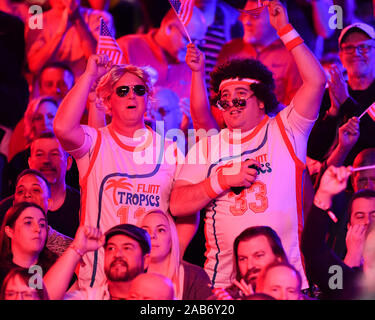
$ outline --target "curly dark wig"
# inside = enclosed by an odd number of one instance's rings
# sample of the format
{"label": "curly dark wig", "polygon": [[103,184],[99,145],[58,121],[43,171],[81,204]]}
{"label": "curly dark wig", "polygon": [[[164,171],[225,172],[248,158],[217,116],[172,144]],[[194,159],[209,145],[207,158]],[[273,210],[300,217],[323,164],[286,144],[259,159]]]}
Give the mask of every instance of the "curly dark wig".
{"label": "curly dark wig", "polygon": [[259,61],[254,59],[232,59],[234,60],[229,60],[222,64],[215,67],[213,71],[210,74],[211,78],[210,85],[215,94],[211,100],[211,104],[215,105],[220,98],[219,86],[222,81],[227,79],[236,78],[242,79],[247,78],[255,79],[261,81],[258,84],[254,83],[250,85],[250,88],[254,93],[258,100],[262,101],[264,104],[266,114],[273,113],[277,108],[279,103],[274,92],[275,84],[272,72],[263,64]]}

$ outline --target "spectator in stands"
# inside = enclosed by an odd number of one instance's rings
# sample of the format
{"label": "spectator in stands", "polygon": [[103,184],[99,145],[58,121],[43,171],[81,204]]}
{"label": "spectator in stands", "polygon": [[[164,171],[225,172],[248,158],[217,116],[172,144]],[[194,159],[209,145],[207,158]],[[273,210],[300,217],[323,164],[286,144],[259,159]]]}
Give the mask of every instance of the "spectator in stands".
{"label": "spectator in stands", "polygon": [[[50,197],[50,203],[47,215],[49,221],[49,225],[61,233],[69,237],[73,238],[75,234],[79,224],[80,196],[79,191],[69,186],[65,182],[66,174],[72,164],[72,157],[64,151],[59,142],[52,132],[47,132],[35,138],[31,145],[31,153],[28,161],[30,168],[38,171],[42,173],[49,183],[51,192]],[[7,202],[10,207],[13,200],[13,195],[3,201],[3,207]]]}
{"label": "spectator in stands", "polygon": [[48,224],[46,215],[44,209],[38,205],[30,202],[22,202],[15,205],[7,211],[3,221],[0,233],[0,264],[1,268],[0,275],[0,283],[2,283],[7,273],[14,267],[21,267],[27,269],[36,264],[40,266],[44,274],[57,259],[57,255],[53,253],[46,247],[48,230]]}
{"label": "spectator in stands", "polygon": [[233,244],[233,273],[232,277],[234,280],[232,285],[226,288],[226,291],[235,299],[250,295],[255,292],[258,292],[257,287],[257,280],[261,271],[268,265],[274,262],[288,262],[285,252],[280,239],[276,232],[272,228],[264,226],[259,226],[255,227],[251,227],[246,229],[237,236]]}
{"label": "spectator in stands", "polygon": [[47,95],[52,97],[59,103],[73,86],[75,80],[74,75],[72,71],[66,64],[59,62],[52,62],[44,65],[41,70],[39,76],[37,80],[36,86],[40,95]]}
{"label": "spectator in stands", "polygon": [[234,58],[252,58],[261,61],[267,68],[273,72],[275,83],[275,93],[278,101],[287,106],[291,101],[298,89],[303,84],[296,64],[292,56],[280,39],[276,31],[270,23],[267,7],[263,7],[258,12],[254,13],[254,9],[258,7],[258,0],[248,0],[239,18],[243,25],[244,30],[244,34],[243,38],[234,39],[224,45],[219,55],[218,60],[219,64]]}
{"label": "spectator in stands", "polygon": [[[105,233],[105,238],[99,229],[82,225],[78,230],[75,238],[70,248],[73,250],[67,250],[44,277],[45,282],[52,299],[60,299],[65,296],[65,299],[72,300],[124,300],[127,298],[132,281],[148,267],[150,249],[151,247],[150,238],[147,232],[142,229],[130,224],[121,224],[113,227]],[[71,292],[65,295],[68,284],[78,263],[87,252],[99,249],[104,244],[105,253],[104,270],[106,277],[102,284],[92,287],[81,287],[77,290]]]}
{"label": "spectator in stands", "polygon": [[299,300],[302,298],[301,289],[302,281],[301,277],[299,273],[293,266],[288,263],[282,262],[275,262],[268,265],[263,269],[258,278],[257,283],[257,293],[264,293],[269,295],[273,297],[278,300]]}
{"label": "spectator in stands", "polygon": [[47,96],[43,96],[38,98],[31,100],[25,113],[24,122],[25,126],[24,131],[24,135],[26,142],[26,146],[16,146],[21,150],[10,159],[7,170],[8,188],[8,195],[12,194],[14,191],[16,177],[20,172],[28,167],[27,161],[30,155],[30,143],[35,137],[45,132],[53,132],[53,120],[57,112],[58,104],[54,98]]}
{"label": "spectator in stands", "polygon": [[127,300],[174,300],[174,288],[172,283],[170,279],[158,273],[148,273],[150,272],[138,275],[131,283],[131,286],[128,293]]}
{"label": "spectator in stands", "polygon": [[80,195],[79,191],[66,184],[65,179],[67,171],[71,168],[73,159],[63,148],[53,133],[49,132],[36,137],[31,144],[31,154],[28,162],[31,169],[39,170],[46,178],[50,184],[51,192],[51,204],[47,214],[49,225],[59,232],[73,239],[79,225]]}
{"label": "spectator in stands", "polygon": [[[347,72],[348,80],[347,84],[340,70],[336,67],[332,67],[330,71],[331,77],[329,83],[331,100],[330,104],[321,106],[319,118],[310,134],[308,148],[308,156],[313,159],[322,161],[326,155],[336,136],[337,127],[344,123],[351,117],[359,117],[375,100],[375,30],[369,25],[362,23],[355,23],[343,29],[339,38],[339,53],[340,59]],[[363,149],[375,147],[375,140],[371,138],[375,135],[375,123],[369,113],[363,115],[360,121],[360,136],[357,142],[349,154],[344,164],[351,165],[356,155]]]}
{"label": "spectator in stands", "polygon": [[[47,96],[52,98],[56,101],[57,105],[60,103],[63,98],[72,87],[74,83],[74,76],[72,71],[66,64],[59,62],[52,62],[44,65],[38,77],[35,79],[32,91],[32,95],[34,98],[34,103],[38,100],[36,99],[43,96]],[[25,126],[28,126],[30,131],[30,119],[27,120],[23,117],[17,124],[12,134],[9,149],[9,160],[11,160],[17,153],[22,151],[26,148],[33,137],[28,137],[29,133],[25,131]],[[33,103],[31,100],[30,103]]]}
{"label": "spectator in stands", "polygon": [[[340,259],[326,244],[326,235],[332,216],[330,210],[333,196],[337,194],[346,188],[347,181],[351,173],[351,167],[342,167],[338,168],[331,166],[326,171],[322,177],[319,189],[316,193],[311,211],[308,216],[302,235],[302,251],[304,255],[306,264],[306,272],[311,281],[318,286],[322,293],[321,299],[352,299],[357,297],[359,293],[360,279],[362,272],[362,266],[363,258],[369,258],[363,255],[364,246],[368,229],[375,217],[375,192],[371,190],[362,190],[354,194],[348,205],[349,217],[348,232],[346,238],[347,253],[344,260]],[[337,266],[340,270],[340,278],[336,284],[332,284],[332,266]],[[341,287],[338,291],[337,284]]]}
{"label": "spectator in stands", "polygon": [[[5,214],[9,208],[18,203],[23,202],[30,202],[39,205],[48,214],[48,210],[51,203],[51,191],[49,183],[45,177],[38,171],[31,169],[27,169],[23,171],[17,177],[15,195],[5,199],[0,204],[0,220],[3,221]],[[48,233],[47,248],[60,256],[71,242],[71,238],[59,233],[48,226]]]}
{"label": "spectator in stands", "polygon": [[26,33],[26,38],[27,58],[31,72],[36,76],[45,64],[52,61],[57,61],[66,63],[72,70],[76,79],[82,74],[85,68],[88,57],[96,52],[96,47],[99,34],[100,24],[100,17],[102,17],[113,34],[114,34],[112,18],[107,12],[81,7],[78,0],[49,0],[52,9],[43,13],[43,29],[33,29],[27,28]]}
{"label": "spectator in stands", "polygon": [[0,294],[0,300],[49,300],[49,296],[42,280],[42,275],[37,279],[38,283],[33,287],[30,286],[30,278],[33,277],[35,278],[35,274],[31,273],[26,269],[18,267],[14,267],[6,276],[1,287]]}
{"label": "spectator in stands", "polygon": [[[204,208],[206,209],[206,226],[207,248],[205,269],[215,286],[223,287],[229,284],[231,252],[231,240],[248,226],[267,225],[275,229],[283,241],[289,260],[296,266],[304,280],[303,289],[307,288],[307,283],[304,277],[298,235],[302,228],[303,220],[302,215],[297,213],[302,208],[303,200],[300,192],[288,200],[296,186],[295,174],[301,177],[305,174],[295,171],[296,166],[302,169],[306,158],[306,146],[309,133],[317,116],[326,81],[324,72],[319,63],[300,37],[296,35],[294,48],[288,40],[286,46],[290,48],[304,83],[296,93],[290,105],[279,112],[276,117],[268,116],[277,106],[277,100],[273,91],[274,85],[272,74],[261,62],[251,59],[230,61],[217,67],[211,75],[213,87],[217,94],[216,101],[227,126],[216,135],[202,138],[189,152],[171,193],[170,207],[172,215],[181,216],[192,214]],[[198,123],[197,128],[211,129],[212,114],[210,114],[205,87],[202,55],[193,50],[187,55],[187,60],[193,71],[191,105],[193,122]],[[294,32],[287,19],[285,8],[277,1],[265,2],[268,7],[270,22],[283,38],[283,32]],[[281,187],[281,184],[293,182],[293,187]],[[279,175],[292,174],[289,178],[275,178]],[[304,182],[302,177],[298,184],[301,189]],[[264,196],[263,201],[259,197],[258,191]],[[297,206],[291,204],[299,198]],[[256,194],[260,202],[254,202]],[[282,189],[286,192],[285,196],[281,196]],[[274,147],[269,146],[271,141],[275,143]],[[282,165],[276,170],[275,164]],[[277,188],[277,192],[272,192],[272,188]],[[192,43],[188,48],[195,49]],[[287,220],[295,222],[285,224]],[[224,148],[219,146],[219,142],[223,144]],[[266,160],[260,155],[266,155]]]}

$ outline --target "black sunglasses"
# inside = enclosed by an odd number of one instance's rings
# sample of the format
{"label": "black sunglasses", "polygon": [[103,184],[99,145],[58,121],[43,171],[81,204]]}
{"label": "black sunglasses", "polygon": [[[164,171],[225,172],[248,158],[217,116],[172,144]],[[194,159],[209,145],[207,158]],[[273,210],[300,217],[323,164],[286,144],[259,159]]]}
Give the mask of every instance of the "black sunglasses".
{"label": "black sunglasses", "polygon": [[[233,106],[238,108],[247,106],[246,105],[246,100],[248,99],[238,99],[236,98],[232,100],[232,102]],[[230,108],[230,105],[228,101],[224,100],[218,100],[216,105],[219,109],[226,110]]]}
{"label": "black sunglasses", "polygon": [[132,88],[134,93],[138,96],[142,96],[145,95],[146,91],[147,91],[145,86],[143,85],[135,85],[133,86],[120,86],[116,88],[116,94],[120,97],[126,97],[130,90],[130,88]]}

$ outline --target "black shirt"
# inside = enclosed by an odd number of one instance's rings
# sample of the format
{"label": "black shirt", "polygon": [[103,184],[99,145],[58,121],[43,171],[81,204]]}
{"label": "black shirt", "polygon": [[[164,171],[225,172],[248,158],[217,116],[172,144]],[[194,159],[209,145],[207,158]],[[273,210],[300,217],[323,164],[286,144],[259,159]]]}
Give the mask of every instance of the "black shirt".
{"label": "black shirt", "polygon": [[[64,202],[60,208],[55,211],[48,211],[47,214],[48,223],[52,228],[61,233],[72,238],[74,238],[79,225],[80,196],[79,191],[67,185],[66,188],[66,196]],[[13,204],[14,196],[10,196],[0,202],[0,222],[2,223],[4,217],[6,212]]]}

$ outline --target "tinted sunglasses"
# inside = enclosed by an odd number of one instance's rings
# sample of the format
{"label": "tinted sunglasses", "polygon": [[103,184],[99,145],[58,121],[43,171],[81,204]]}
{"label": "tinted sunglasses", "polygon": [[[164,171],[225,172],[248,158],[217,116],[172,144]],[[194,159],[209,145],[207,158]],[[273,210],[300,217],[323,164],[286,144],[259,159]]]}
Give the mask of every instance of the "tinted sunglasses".
{"label": "tinted sunglasses", "polygon": [[116,94],[120,97],[126,97],[130,90],[130,88],[132,89],[134,93],[138,96],[144,96],[147,91],[146,87],[143,85],[135,85],[133,86],[120,86],[116,88]]}
{"label": "tinted sunglasses", "polygon": [[[226,110],[229,109],[231,107],[229,103],[229,101],[225,100],[218,100],[216,106],[220,109]],[[232,102],[233,106],[238,108],[247,106],[246,105],[246,100],[248,99],[238,99],[236,98],[232,100]]]}

